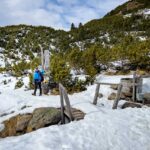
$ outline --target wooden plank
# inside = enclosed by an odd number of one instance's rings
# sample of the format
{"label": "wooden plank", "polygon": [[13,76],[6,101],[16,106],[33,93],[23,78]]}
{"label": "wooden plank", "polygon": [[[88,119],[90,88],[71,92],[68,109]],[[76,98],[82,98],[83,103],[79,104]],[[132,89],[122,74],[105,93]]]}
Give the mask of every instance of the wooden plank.
{"label": "wooden plank", "polygon": [[73,116],[71,110],[71,108],[68,95],[67,94],[64,90],[63,92],[64,98],[66,103],[68,114],[69,112],[69,117],[72,122],[73,120]]}
{"label": "wooden plank", "polygon": [[61,90],[64,97],[66,103],[67,109],[69,116],[70,120],[73,121],[73,117],[71,109],[71,107],[68,95],[66,90],[61,83],[60,85],[59,83],[59,86]]}
{"label": "wooden plank", "polygon": [[117,109],[118,104],[121,96],[121,93],[123,85],[121,84],[119,84],[117,93],[116,100],[114,102],[112,109]]}
{"label": "wooden plank", "polygon": [[[96,82],[96,84],[107,85],[120,85],[116,83],[117,84],[113,83],[108,83]],[[133,84],[134,83],[130,83],[130,85],[128,82],[128,86],[132,86]],[[139,84],[135,83],[135,86],[139,86]]]}
{"label": "wooden plank", "polygon": [[44,69],[46,72],[49,71],[50,67],[49,69],[50,65],[49,63],[50,61],[50,57],[49,50],[45,50],[44,53]]}
{"label": "wooden plank", "polygon": [[150,78],[150,75],[142,75],[139,77],[144,78]]}
{"label": "wooden plank", "polygon": [[132,99],[134,103],[136,100],[136,85],[135,87],[136,81],[136,72],[134,72],[133,75],[133,88]]}
{"label": "wooden plank", "polygon": [[93,104],[96,105],[97,103],[98,96],[100,88],[100,83],[98,83],[96,87],[95,96],[94,97]]}
{"label": "wooden plank", "polygon": [[95,82],[95,84],[108,85],[119,85],[119,83],[112,83],[100,82]]}
{"label": "wooden plank", "polygon": [[61,109],[61,121],[63,125],[65,122],[64,109],[64,104],[62,91],[60,87],[59,88],[60,97]]}

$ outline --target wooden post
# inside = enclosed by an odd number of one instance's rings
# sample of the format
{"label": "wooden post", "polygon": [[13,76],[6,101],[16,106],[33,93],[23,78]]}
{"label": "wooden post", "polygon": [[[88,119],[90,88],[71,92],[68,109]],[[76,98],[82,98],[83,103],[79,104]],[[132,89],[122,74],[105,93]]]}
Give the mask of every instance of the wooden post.
{"label": "wooden post", "polygon": [[95,94],[93,102],[94,105],[98,104],[97,103],[98,96],[100,88],[100,83],[97,83]]}
{"label": "wooden post", "polygon": [[61,85],[63,84],[59,84],[59,86],[62,92],[62,94],[64,97],[66,104],[69,117],[69,118],[72,122],[73,120],[74,119],[71,111],[71,107],[68,95],[66,89]]}
{"label": "wooden post", "polygon": [[44,69],[47,73],[48,72],[50,68],[49,67],[50,59],[49,50],[45,50],[44,53]]}
{"label": "wooden post", "polygon": [[71,108],[68,95],[67,95],[66,91],[62,91],[65,93],[63,93],[66,104],[68,113],[69,115],[70,120],[73,121],[74,120],[73,117],[71,110]]}
{"label": "wooden post", "polygon": [[134,103],[136,100],[136,84],[135,86],[136,82],[136,72],[134,72],[133,75],[133,88],[132,99]]}
{"label": "wooden post", "polygon": [[60,87],[59,88],[60,97],[61,109],[61,119],[63,125],[65,123],[64,110],[64,104],[62,91]]}
{"label": "wooden post", "polygon": [[117,109],[118,104],[121,96],[121,93],[123,85],[121,84],[119,84],[117,93],[116,100],[114,102],[112,109]]}

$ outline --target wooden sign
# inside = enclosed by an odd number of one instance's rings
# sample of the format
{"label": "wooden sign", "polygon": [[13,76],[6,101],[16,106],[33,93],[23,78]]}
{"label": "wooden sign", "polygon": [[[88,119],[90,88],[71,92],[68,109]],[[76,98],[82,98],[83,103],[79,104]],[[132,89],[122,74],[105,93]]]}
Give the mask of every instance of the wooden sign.
{"label": "wooden sign", "polygon": [[51,68],[49,68],[50,61],[50,57],[49,50],[45,50],[44,53],[44,67],[45,71],[47,71]]}

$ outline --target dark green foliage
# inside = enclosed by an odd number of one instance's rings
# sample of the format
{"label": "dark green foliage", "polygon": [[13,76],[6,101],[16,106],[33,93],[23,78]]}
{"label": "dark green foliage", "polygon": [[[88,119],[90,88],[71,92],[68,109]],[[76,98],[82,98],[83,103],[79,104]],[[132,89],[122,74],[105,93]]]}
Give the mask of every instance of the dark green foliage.
{"label": "dark green foliage", "polygon": [[1,67],[0,68],[0,73],[4,72],[6,69],[7,68]]}
{"label": "dark green foliage", "polygon": [[13,68],[12,66],[13,73],[14,71],[14,76],[19,77],[23,75],[25,70],[30,69],[30,64],[23,60],[17,64],[14,64]]}
{"label": "dark green foliage", "polygon": [[69,30],[73,30],[77,28],[75,26],[73,22],[71,25],[71,29]]}
{"label": "dark green foliage", "polygon": [[[70,91],[79,91],[85,89],[85,85],[87,85],[89,81],[84,82],[76,80],[77,81],[73,81],[70,74],[70,70],[73,69],[80,75],[81,70],[86,74],[92,79],[96,74],[101,72],[104,68],[106,69],[110,67],[112,61],[122,61],[122,70],[124,71],[124,66],[128,65],[128,68],[137,68],[148,69],[150,64],[149,60],[150,52],[149,44],[150,34],[150,19],[144,15],[140,15],[136,13],[139,9],[150,8],[150,0],[136,0],[137,3],[133,3],[136,1],[131,0],[113,10],[103,18],[90,21],[83,26],[81,22],[77,28],[72,22],[71,26],[71,30],[68,32],[61,30],[55,30],[51,28],[41,26],[37,27],[24,25],[14,26],[0,27],[0,46],[6,50],[3,53],[5,57],[7,63],[7,58],[14,62],[16,62],[12,68],[12,64],[6,63],[6,70],[12,69],[15,76],[21,76],[25,70],[33,69],[40,65],[40,56],[41,48],[45,50],[49,49],[51,53],[51,74],[56,82],[61,82]],[[142,41],[138,40],[138,37],[146,37],[147,41]],[[30,76],[30,87],[32,87],[32,80],[32,76]],[[123,15],[132,13],[131,17],[125,16]],[[18,58],[20,53],[22,54],[22,58]],[[30,63],[26,63],[26,59],[30,60]],[[20,61],[23,57],[25,60]],[[1,67],[0,71],[3,70]]]}
{"label": "dark green foliage", "polygon": [[71,78],[70,71],[70,67],[67,63],[65,59],[62,55],[58,55],[56,54],[52,56],[51,59],[51,64],[50,62],[51,70],[51,74],[55,82],[60,83],[62,83],[64,86],[67,85],[67,84]]}
{"label": "dark green foliage", "polygon": [[20,79],[16,82],[15,89],[21,88],[24,84],[23,80],[21,79]]}
{"label": "dark green foliage", "polygon": [[29,75],[29,88],[32,89],[34,88],[34,84],[33,75],[31,72]]}
{"label": "dark green foliage", "polygon": [[80,50],[78,49],[80,48],[74,48],[76,49],[72,49],[69,53],[68,55],[67,53],[67,59],[69,63],[71,68],[72,68],[78,72],[79,72],[82,67],[83,61],[82,56],[83,52]]}

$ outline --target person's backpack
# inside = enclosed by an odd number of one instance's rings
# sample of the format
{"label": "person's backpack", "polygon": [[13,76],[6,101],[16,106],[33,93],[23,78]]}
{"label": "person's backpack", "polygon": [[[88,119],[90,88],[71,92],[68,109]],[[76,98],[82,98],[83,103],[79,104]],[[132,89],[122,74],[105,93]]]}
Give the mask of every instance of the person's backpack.
{"label": "person's backpack", "polygon": [[41,82],[45,81],[44,80],[44,77],[42,73],[40,71],[39,74],[41,78]]}

